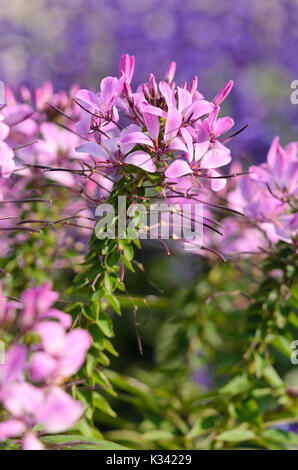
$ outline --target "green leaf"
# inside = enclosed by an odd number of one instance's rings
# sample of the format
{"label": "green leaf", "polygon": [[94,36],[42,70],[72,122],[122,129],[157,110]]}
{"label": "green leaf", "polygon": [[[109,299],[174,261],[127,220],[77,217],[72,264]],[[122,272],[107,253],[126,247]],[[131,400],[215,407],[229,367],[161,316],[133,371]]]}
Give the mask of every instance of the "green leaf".
{"label": "green leaf", "polygon": [[264,370],[263,373],[263,375],[265,379],[272,387],[277,388],[283,385],[283,381],[282,380],[276,371],[273,367],[268,365]]}
{"label": "green leaf", "polygon": [[44,444],[49,445],[53,447],[58,446],[62,449],[90,450],[129,450],[129,449],[113,442],[104,440],[96,439],[79,435],[55,435],[53,436],[45,436],[41,439]]}
{"label": "green leaf", "polygon": [[113,337],[114,336],[113,325],[111,318],[105,313],[104,312],[100,312],[99,319],[97,320],[97,324],[101,330],[104,334],[106,336],[109,338]]}
{"label": "green leaf", "polygon": [[93,406],[108,415],[112,417],[116,417],[117,415],[111,407],[106,399],[107,398],[105,398],[97,392],[93,392]]}
{"label": "green leaf", "polygon": [[99,303],[97,302],[92,302],[87,305],[85,305],[83,311],[82,311],[84,316],[88,319],[92,321],[96,321],[98,319],[99,313]]}
{"label": "green leaf", "polygon": [[256,437],[254,433],[250,430],[241,428],[235,428],[230,430],[223,432],[216,437],[217,441],[218,440],[229,442],[240,442],[250,440],[255,438]]}
{"label": "green leaf", "polygon": [[267,336],[267,341],[278,350],[287,357],[290,357],[292,352],[291,345],[290,347],[290,343],[284,336],[278,335],[272,335],[274,334]]}
{"label": "green leaf", "polygon": [[148,431],[143,434],[143,438],[150,441],[169,441],[173,440],[173,434],[170,433],[170,432],[162,430],[150,430],[152,431]]}
{"label": "green leaf", "polygon": [[126,261],[131,261],[133,259],[134,255],[134,251],[133,247],[129,244],[122,244],[122,246],[123,256],[128,260]]}
{"label": "green leaf", "polygon": [[108,253],[108,254],[105,259],[106,264],[108,267],[112,267],[118,264],[120,260],[120,254],[118,250],[119,249],[117,249],[112,252]]}
{"label": "green leaf", "polygon": [[275,442],[280,444],[284,444],[286,447],[297,446],[298,446],[298,435],[294,433],[278,429],[269,429],[264,432],[263,437],[267,440]]}
{"label": "green leaf", "polygon": [[93,324],[89,327],[89,331],[92,337],[93,341],[93,346],[100,350],[104,349],[104,345],[103,340],[104,340],[104,336],[97,324]]}
{"label": "green leaf", "polygon": [[229,382],[219,390],[221,394],[238,395],[236,394],[242,393],[248,390],[251,386],[251,384],[248,379],[244,376],[236,376]]}
{"label": "green leaf", "polygon": [[109,303],[114,310],[118,315],[121,315],[121,311],[119,302],[116,296],[112,295],[105,294],[105,298]]}

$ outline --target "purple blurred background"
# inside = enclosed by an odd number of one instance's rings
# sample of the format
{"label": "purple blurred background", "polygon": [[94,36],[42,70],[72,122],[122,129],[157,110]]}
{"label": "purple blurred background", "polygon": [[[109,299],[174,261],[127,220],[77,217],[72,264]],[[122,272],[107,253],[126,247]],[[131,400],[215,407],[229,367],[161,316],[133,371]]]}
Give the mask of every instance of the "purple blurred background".
{"label": "purple blurred background", "polygon": [[120,55],[127,52],[136,56],[136,68],[134,84],[146,80],[150,72],[162,79],[171,59],[177,61],[176,81],[190,80],[196,73],[199,78],[199,88],[210,100],[224,82],[232,78],[236,84],[225,109],[236,121],[236,129],[250,123],[249,128],[232,143],[235,157],[263,160],[274,134],[281,134],[283,145],[297,136],[298,107],[290,103],[291,82],[298,78],[298,0],[162,0],[29,0],[0,0],[0,78],[15,89],[22,83],[32,88],[48,80],[53,81],[56,90],[69,87],[74,81],[85,87],[98,87],[101,78],[107,74],[116,74]]}

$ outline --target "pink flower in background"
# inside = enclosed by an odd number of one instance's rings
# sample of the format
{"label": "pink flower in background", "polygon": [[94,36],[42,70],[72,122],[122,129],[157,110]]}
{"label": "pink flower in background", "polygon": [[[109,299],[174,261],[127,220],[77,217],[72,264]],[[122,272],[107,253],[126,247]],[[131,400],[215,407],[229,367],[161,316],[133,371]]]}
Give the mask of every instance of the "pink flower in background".
{"label": "pink flower in background", "polygon": [[42,433],[59,433],[65,431],[75,424],[81,416],[83,412],[83,405],[79,402],[74,400],[60,388],[54,387],[44,390],[24,382],[19,384],[14,384],[10,386],[9,392],[3,401],[5,407],[12,417],[8,420],[0,423],[0,440],[4,440],[22,435],[22,446],[24,450],[43,450],[44,446],[32,431],[37,424]]}
{"label": "pink flower in background", "polygon": [[279,137],[275,137],[273,141],[267,156],[267,162],[257,166],[251,166],[250,169],[252,179],[262,183],[268,187],[276,197],[286,200],[288,198],[298,196],[298,142],[293,142],[289,144],[283,149],[279,142]]}
{"label": "pink flower in background", "polygon": [[[18,154],[22,162],[26,164],[37,165],[48,167],[57,168],[57,171],[49,171],[43,170],[45,176],[48,178],[58,182],[65,186],[70,187],[75,186],[75,177],[71,172],[63,171],[59,171],[59,168],[63,169],[67,168],[72,169],[80,169],[79,163],[77,166],[73,160],[79,158],[75,151],[75,147],[81,143],[82,139],[70,131],[59,128],[56,124],[50,123],[42,123],[40,127],[41,137],[37,142],[21,150]],[[82,154],[81,158],[82,160],[86,157]]]}
{"label": "pink flower in background", "polygon": [[280,146],[278,136],[273,141],[267,157],[267,162],[258,166],[251,166],[249,175],[241,178],[238,185],[228,196],[232,208],[242,210],[257,226],[268,238],[273,243],[277,243],[281,240],[291,243],[293,238],[297,237],[297,215],[294,210],[294,206],[297,193],[298,173],[297,146],[296,142],[290,144],[284,149]]}
{"label": "pink flower in background", "polygon": [[[21,297],[23,308],[19,315],[25,329],[24,334],[30,326],[40,336],[40,343],[36,343],[29,347],[21,344],[11,344],[5,356],[5,363],[0,366],[0,403],[5,411],[5,418],[0,424],[0,442],[11,438],[20,437],[23,450],[43,450],[44,446],[38,436],[47,433],[59,433],[67,430],[79,420],[83,412],[83,404],[76,401],[61,388],[63,383],[77,372],[85,361],[87,351],[91,345],[91,337],[85,330],[74,329],[67,334],[66,330],[70,325],[71,318],[67,315],[52,308],[52,304],[57,300],[57,294],[50,290],[49,284],[26,290]],[[8,304],[0,292],[0,319]],[[29,379],[34,382],[42,382],[40,387],[30,384]],[[45,317],[53,321],[39,321]]]}

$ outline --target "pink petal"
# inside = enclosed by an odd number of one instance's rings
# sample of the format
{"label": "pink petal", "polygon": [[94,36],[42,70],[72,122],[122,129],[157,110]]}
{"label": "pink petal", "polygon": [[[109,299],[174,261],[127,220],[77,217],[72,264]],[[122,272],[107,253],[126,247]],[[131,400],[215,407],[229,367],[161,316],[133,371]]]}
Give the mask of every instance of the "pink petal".
{"label": "pink petal", "polygon": [[288,162],[295,161],[297,158],[298,144],[297,142],[293,142],[289,144],[285,147],[285,150],[287,154],[287,160]]}
{"label": "pink petal", "polygon": [[106,77],[102,80],[101,85],[101,98],[103,106],[102,106],[106,112],[110,110],[110,108],[114,105],[116,100],[121,94],[126,77],[124,74],[119,80],[115,77]]}
{"label": "pink petal", "polygon": [[151,146],[152,146],[152,142],[150,138],[140,131],[136,132],[134,132],[126,133],[123,137],[122,135],[119,141],[120,144],[136,144],[134,145],[143,144]]}
{"label": "pink petal", "polygon": [[288,189],[289,193],[290,193],[294,192],[298,185],[298,163],[297,161],[293,161],[291,162],[290,162],[286,169],[285,178],[284,184],[286,189]]}
{"label": "pink petal", "polygon": [[164,138],[165,142],[167,142],[176,136],[180,128],[182,121],[182,117],[178,110],[173,107],[168,109],[167,119],[166,121]]}
{"label": "pink petal", "polygon": [[197,130],[197,134],[196,139],[197,143],[202,144],[204,147],[208,146],[207,149],[208,149],[210,141],[210,136],[208,123],[207,123],[205,119],[204,123],[199,126]]}
{"label": "pink petal", "polygon": [[3,400],[5,406],[10,413],[14,416],[18,417],[30,415],[34,416],[34,415],[40,406],[43,401],[44,395],[42,390],[27,383],[23,382],[24,383],[18,383],[9,386]]}
{"label": "pink petal", "polygon": [[89,142],[84,144],[83,144],[75,148],[76,152],[89,154],[93,157],[106,160],[109,160],[109,156],[107,152],[104,149],[104,148],[95,142]]}
{"label": "pink petal", "polygon": [[72,400],[71,396],[66,393],[58,387],[53,387],[50,391],[43,406],[39,409],[36,417],[38,422],[42,425],[45,431],[51,433],[59,433],[67,430],[76,423],[83,413],[83,406],[80,402]]}
{"label": "pink petal", "polygon": [[41,132],[44,138],[55,145],[56,146],[58,141],[60,137],[60,132],[61,132],[57,125],[50,123],[42,123],[40,127]]}
{"label": "pink petal", "polygon": [[77,122],[76,122],[75,126],[78,133],[83,136],[86,136],[89,132],[91,124],[91,118],[92,118],[91,114],[90,114],[86,112],[82,109],[82,118]]}
{"label": "pink petal", "polygon": [[77,328],[72,331],[68,333],[66,339],[65,352],[62,357],[60,363],[60,373],[65,377],[69,377],[75,374],[81,367],[85,360],[87,350],[91,347],[91,338],[88,332],[82,329]]}
{"label": "pink petal", "polygon": [[192,157],[193,151],[193,139],[192,137],[186,128],[182,128],[180,129],[181,135],[182,135],[187,147],[187,153],[189,153]]}
{"label": "pink petal", "polygon": [[77,92],[75,96],[77,100],[78,101],[88,110],[92,113],[99,110],[101,108],[100,105],[99,97],[90,91],[85,89],[82,89]]}
{"label": "pink petal", "polygon": [[144,113],[152,114],[158,116],[165,118],[167,117],[167,112],[163,110],[160,108],[150,105],[146,102],[143,102],[141,105],[141,111]]}
{"label": "pink petal", "polygon": [[0,383],[5,384],[13,381],[18,378],[22,376],[26,365],[27,353],[27,348],[22,345],[14,345],[16,346],[11,346],[6,355],[4,364],[0,366]]}
{"label": "pink petal", "polygon": [[285,152],[279,144],[275,156],[275,160],[273,166],[273,173],[275,180],[280,187],[284,186],[283,185],[283,178],[286,168],[287,164],[286,159],[286,154]]}
{"label": "pink petal", "polygon": [[4,441],[4,440],[18,436],[24,432],[26,428],[26,426],[20,421],[16,419],[11,419],[13,420],[5,421],[0,423],[0,441]]}
{"label": "pink petal", "polygon": [[188,147],[185,144],[180,137],[176,137],[174,138],[173,138],[167,147],[168,150],[175,150],[182,151],[188,153],[189,151]]}
{"label": "pink petal", "polygon": [[119,70],[120,76],[125,73],[127,83],[131,84],[130,83],[134,72],[135,60],[134,56],[130,56],[127,54],[123,55],[122,54],[119,65]]}
{"label": "pink petal", "polygon": [[194,159],[197,161],[203,157],[206,153],[208,151],[209,145],[210,144],[209,139],[208,140],[204,140],[201,142],[194,143],[196,144],[194,146],[195,150],[195,154]]}
{"label": "pink petal", "polygon": [[220,118],[215,122],[214,127],[214,133],[215,137],[217,137],[225,133],[229,130],[234,126],[234,122],[232,118],[228,117],[224,117],[226,118]]}
{"label": "pink petal", "polygon": [[270,167],[273,168],[275,163],[277,152],[277,151],[279,144],[279,138],[277,135],[273,140],[267,155],[267,162]]}
{"label": "pink petal", "polygon": [[217,106],[222,103],[229,94],[233,86],[234,82],[231,80],[225,84],[219,92],[218,92],[213,101],[216,107]]}
{"label": "pink petal", "polygon": [[162,81],[159,84],[159,88],[161,93],[165,99],[166,103],[167,103],[168,109],[172,107],[176,107],[176,102],[173,91],[169,85],[166,82]]}
{"label": "pink petal", "polygon": [[210,149],[204,156],[200,165],[201,168],[210,169],[212,169],[220,167],[228,164],[231,160],[231,154],[230,154],[228,149],[224,150],[225,149],[220,149],[214,148],[216,149]]}
{"label": "pink petal", "polygon": [[202,117],[211,112],[214,108],[214,107],[213,103],[209,103],[208,101],[201,99],[203,100],[197,100],[192,103],[188,108],[184,110],[184,119],[185,121],[191,118],[192,120],[196,120]]}
{"label": "pink petal", "polygon": [[190,93],[186,90],[178,86],[177,88],[178,92],[178,109],[180,113],[192,104],[192,97]]}
{"label": "pink petal", "polygon": [[221,174],[215,170],[210,170],[210,176],[215,177],[214,179],[211,179],[211,187],[213,191],[219,191],[225,187],[226,183],[226,179],[224,178],[215,178],[222,175]]}
{"label": "pink petal", "polygon": [[44,450],[45,448],[41,441],[32,433],[28,433],[30,432],[26,433],[22,441],[22,449],[25,450]]}
{"label": "pink petal", "polygon": [[0,141],[4,141],[6,139],[9,134],[9,125],[8,127],[5,123],[1,122],[0,123]]}
{"label": "pink petal", "polygon": [[9,177],[14,169],[15,168],[15,164],[13,159],[14,155],[14,154],[11,148],[4,142],[0,142],[0,168],[2,172],[2,176],[5,178]]}
{"label": "pink petal", "polygon": [[159,135],[160,125],[158,116],[148,113],[144,112],[143,115],[144,121],[147,129],[150,136],[154,142],[156,141]]}
{"label": "pink petal", "polygon": [[38,352],[33,355],[30,365],[30,373],[31,379],[35,382],[40,382],[50,378],[53,374],[57,367],[57,361],[53,357],[48,354],[44,352]]}
{"label": "pink petal", "polygon": [[60,323],[53,322],[47,321],[42,321],[36,325],[35,330],[40,336],[43,348],[46,352],[55,356],[63,353],[65,347],[66,341],[66,337],[64,328],[62,327]]}
{"label": "pink petal", "polygon": [[135,151],[128,155],[125,160],[125,163],[133,165],[143,169],[144,170],[150,173],[154,173],[156,171],[156,167],[152,159],[149,154],[146,153],[141,151]]}
{"label": "pink petal", "polygon": [[169,66],[166,75],[166,81],[169,83],[171,83],[173,80],[176,70],[176,62],[172,61]]}
{"label": "pink petal", "polygon": [[51,318],[59,320],[59,321],[65,329],[67,329],[71,326],[72,320],[72,319],[71,315],[65,313],[53,308],[54,309],[51,308],[39,316],[40,321],[41,320],[45,318]]}
{"label": "pink petal", "polygon": [[165,173],[165,177],[173,179],[193,173],[189,165],[186,161],[182,160],[176,160],[168,167]]}
{"label": "pink petal", "polygon": [[75,184],[75,180],[72,174],[67,172],[54,171],[48,172],[44,171],[48,179],[53,180],[57,182],[66,187],[73,187]]}

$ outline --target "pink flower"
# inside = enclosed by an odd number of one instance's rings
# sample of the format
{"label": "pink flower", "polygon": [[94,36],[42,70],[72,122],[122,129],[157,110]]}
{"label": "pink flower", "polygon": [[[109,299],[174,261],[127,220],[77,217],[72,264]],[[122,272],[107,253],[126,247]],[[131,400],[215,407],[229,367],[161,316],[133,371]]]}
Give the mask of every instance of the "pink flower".
{"label": "pink flower", "polygon": [[76,99],[86,110],[100,118],[109,119],[115,117],[115,112],[114,106],[117,100],[121,94],[123,89],[123,86],[126,80],[126,75],[122,75],[118,80],[116,77],[107,77],[103,79],[101,83],[100,92],[96,94],[88,90],[83,89],[79,90],[76,94]]}
{"label": "pink flower", "polygon": [[26,383],[11,385],[9,395],[7,395],[4,401],[5,406],[13,418],[0,424],[0,440],[5,440],[23,434],[23,450],[42,450],[44,447],[31,430],[37,425],[44,433],[59,433],[65,431],[76,423],[81,416],[83,411],[83,405],[79,402],[74,400],[66,393],[58,387],[53,387],[45,391]]}
{"label": "pink flower", "polygon": [[297,194],[298,165],[297,158],[297,142],[290,144],[284,149],[280,146],[278,136],[273,141],[267,156],[267,162],[260,165],[250,167],[251,175],[242,177],[236,189],[231,192],[228,197],[232,208],[242,210],[257,226],[268,238],[274,244],[281,240],[291,244],[293,238],[297,235],[297,217],[293,210],[291,203]]}
{"label": "pink flower", "polygon": [[298,149],[298,143],[296,142],[290,143],[284,150],[279,143],[279,137],[275,137],[272,143],[267,156],[267,162],[258,166],[251,166],[250,170],[252,173],[251,178],[268,186],[278,199],[280,198],[286,201],[289,197],[294,197],[298,195],[298,161],[297,157]]}
{"label": "pink flower", "polygon": [[[40,127],[41,137],[36,144],[26,147],[19,152],[19,156],[24,163],[36,164],[44,166],[48,166],[59,169],[59,167],[64,168],[74,169],[74,164],[72,160],[78,158],[78,156],[75,152],[75,147],[83,141],[78,136],[72,133],[67,130],[61,129],[55,124],[51,123],[42,123]],[[45,176],[66,186],[71,187],[75,185],[75,178],[71,172],[63,171],[44,171]],[[77,170],[81,167],[77,166]],[[83,159],[85,156],[81,155]]]}

